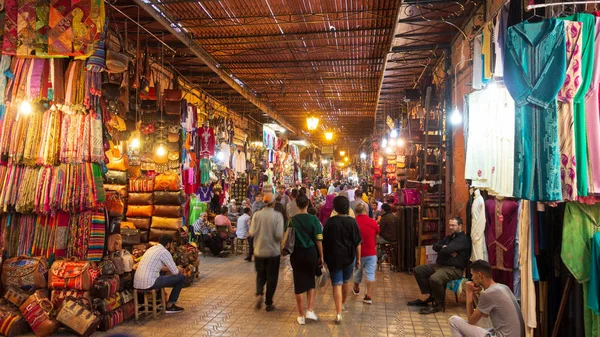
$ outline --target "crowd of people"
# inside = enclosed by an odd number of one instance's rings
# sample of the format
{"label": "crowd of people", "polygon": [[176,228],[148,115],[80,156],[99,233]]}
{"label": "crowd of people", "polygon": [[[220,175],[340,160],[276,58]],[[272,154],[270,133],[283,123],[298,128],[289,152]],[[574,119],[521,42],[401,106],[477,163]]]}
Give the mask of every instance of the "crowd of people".
{"label": "crowd of people", "polygon": [[[363,303],[372,305],[377,265],[383,257],[377,247],[387,244],[397,244],[398,219],[395,214],[395,196],[389,195],[382,201],[370,199],[360,186],[331,183],[328,188],[315,188],[304,186],[288,189],[279,185],[276,190],[257,194],[254,200],[243,200],[241,209],[232,205],[224,206],[214,220],[215,226],[222,229],[216,232],[209,228],[206,213],[193,224],[193,229],[216,256],[224,257],[222,243],[229,238],[248,239],[250,248],[246,261],[254,260],[256,272],[256,308],[261,309],[264,303],[267,312],[274,310],[273,297],[277,287],[282,251],[281,243],[285,235],[293,235],[294,243],[290,256],[299,324],[304,325],[309,320],[319,320],[314,308],[316,285],[322,282],[323,275],[328,274],[331,282],[336,314],[335,323],[341,323],[351,288],[354,295],[360,295],[363,276],[366,284]],[[524,326],[519,306],[510,289],[492,280],[492,269],[488,262],[478,260],[470,264],[472,279],[464,284],[467,302],[467,320],[454,315],[449,321],[453,336],[519,336],[524,336]],[[469,261],[471,246],[470,238],[464,233],[462,219],[454,216],[448,223],[448,236],[432,246],[438,255],[436,263],[415,267],[413,274],[422,294],[427,294],[428,298],[407,302],[408,306],[421,306],[419,313],[424,315],[443,311],[445,307],[445,287],[448,282],[462,278]],[[170,243],[165,237],[156,249],[156,256],[150,254],[144,255],[148,278],[143,282],[136,277],[136,283],[151,287],[175,286],[168,303],[168,312],[180,312],[184,309],[175,306],[180,289],[180,279],[159,277],[158,270],[168,269],[173,276],[179,274],[161,247]],[[491,317],[493,329],[484,329],[476,325],[482,317]]]}

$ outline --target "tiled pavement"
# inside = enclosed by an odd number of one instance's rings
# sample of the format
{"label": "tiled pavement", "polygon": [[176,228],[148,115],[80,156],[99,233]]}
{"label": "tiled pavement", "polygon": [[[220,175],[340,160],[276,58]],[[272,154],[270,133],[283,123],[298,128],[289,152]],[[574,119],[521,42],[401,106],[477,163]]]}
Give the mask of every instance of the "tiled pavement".
{"label": "tiled pavement", "polygon": [[405,303],[418,295],[418,288],[412,276],[406,274],[387,271],[377,273],[377,286],[373,305],[363,305],[361,296],[350,295],[347,312],[341,325],[334,324],[335,311],[329,282],[316,293],[315,310],[320,320],[316,322],[307,320],[307,325],[299,326],[296,322],[297,314],[293,292],[292,275],[288,259],[282,261],[279,282],[275,296],[276,310],[268,313],[263,310],[255,311],[255,276],[253,263],[248,263],[238,256],[223,259],[211,257],[201,258],[201,269],[200,278],[191,287],[184,289],[181,295],[179,305],[186,309],[183,314],[162,316],[155,320],[149,319],[138,322],[131,320],[113,329],[108,333],[99,335],[106,336],[116,333],[125,333],[135,336],[175,336],[179,337],[198,336],[253,336],[260,337],[275,336],[280,337],[297,336],[450,336],[447,320],[451,315],[459,314],[464,317],[464,298],[457,306],[453,293],[447,291],[447,312],[427,316],[419,315],[416,308],[408,308]]}

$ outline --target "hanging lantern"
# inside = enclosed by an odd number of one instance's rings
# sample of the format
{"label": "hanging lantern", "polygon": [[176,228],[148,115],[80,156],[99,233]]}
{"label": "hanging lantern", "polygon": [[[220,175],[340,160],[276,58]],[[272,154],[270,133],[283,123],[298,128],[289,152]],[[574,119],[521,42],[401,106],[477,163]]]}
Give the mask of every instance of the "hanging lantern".
{"label": "hanging lantern", "polygon": [[307,124],[308,130],[312,131],[317,129],[319,121],[319,118],[312,116],[311,116],[307,118]]}

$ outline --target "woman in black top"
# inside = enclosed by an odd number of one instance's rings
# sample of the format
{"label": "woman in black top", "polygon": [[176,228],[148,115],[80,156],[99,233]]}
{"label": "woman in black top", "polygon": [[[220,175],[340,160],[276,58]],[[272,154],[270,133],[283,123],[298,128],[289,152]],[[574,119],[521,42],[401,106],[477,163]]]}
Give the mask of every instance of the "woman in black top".
{"label": "woman in black top", "polygon": [[[320,223],[317,217],[308,213],[309,200],[307,196],[301,194],[295,201],[300,212],[290,219],[291,225],[295,230],[295,239],[294,250],[290,257],[293,273],[295,297],[299,314],[297,321],[300,325],[304,325],[306,318],[313,320],[318,319],[313,310],[315,291],[315,274],[318,266],[323,264],[322,231]],[[307,310],[305,314],[302,299],[304,293],[307,293]]]}
{"label": "woman in black top", "polygon": [[361,244],[362,241],[356,220],[348,215],[350,206],[349,199],[343,196],[338,196],[333,201],[335,210],[337,215],[328,219],[323,230],[323,240],[324,258],[330,273],[332,284],[334,300],[337,312],[336,323],[341,323],[342,317],[342,310],[348,295],[348,291],[350,287],[348,282],[351,278],[354,266],[360,268]]}

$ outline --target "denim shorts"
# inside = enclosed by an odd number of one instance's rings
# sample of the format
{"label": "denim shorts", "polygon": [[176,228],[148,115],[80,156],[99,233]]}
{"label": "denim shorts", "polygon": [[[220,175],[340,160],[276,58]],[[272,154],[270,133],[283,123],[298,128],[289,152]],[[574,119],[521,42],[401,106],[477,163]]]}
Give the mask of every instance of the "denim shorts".
{"label": "denim shorts", "polygon": [[361,257],[361,268],[355,270],[353,278],[355,283],[361,283],[363,275],[363,269],[366,274],[366,278],[369,283],[375,281],[375,273],[377,266],[377,256],[374,255],[372,256]]}
{"label": "denim shorts", "polygon": [[329,269],[330,277],[332,282],[332,286],[341,285],[348,282],[352,276],[353,270],[355,263],[355,261],[347,266],[340,269],[333,270]]}

